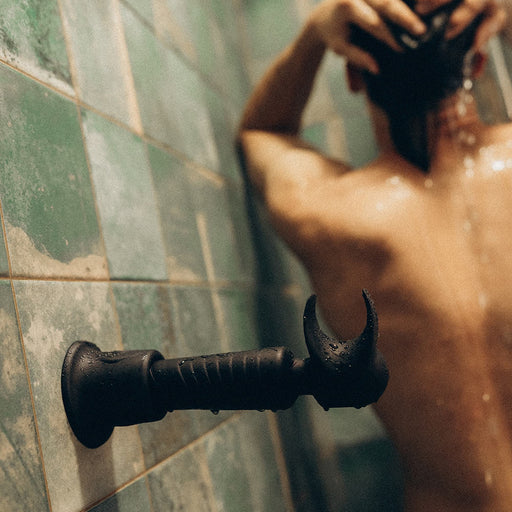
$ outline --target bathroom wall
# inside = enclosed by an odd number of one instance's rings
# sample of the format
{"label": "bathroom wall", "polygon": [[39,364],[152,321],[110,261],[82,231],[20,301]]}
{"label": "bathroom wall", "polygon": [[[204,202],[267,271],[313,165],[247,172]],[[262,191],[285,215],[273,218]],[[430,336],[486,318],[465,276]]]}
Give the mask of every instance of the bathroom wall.
{"label": "bathroom wall", "polygon": [[[0,509],[5,511],[100,512],[337,510],[361,510],[396,482],[381,468],[391,452],[381,428],[369,410],[325,412],[311,400],[300,399],[295,408],[282,413],[174,412],[158,423],[116,429],[110,441],[97,450],[85,449],[71,434],[60,401],[60,370],[65,351],[75,339],[95,341],[102,349],[158,348],[167,358],[253,348],[263,344],[288,344],[304,357],[301,329],[302,308],[309,289],[301,268],[271,232],[260,211],[247,209],[244,184],[233,147],[235,127],[249,90],[270,60],[293,35],[311,4],[307,1],[219,0],[0,0],[0,215]],[[306,119],[306,137],[324,148],[357,164],[370,159],[376,149],[361,99],[347,95],[341,62],[329,57]]]}

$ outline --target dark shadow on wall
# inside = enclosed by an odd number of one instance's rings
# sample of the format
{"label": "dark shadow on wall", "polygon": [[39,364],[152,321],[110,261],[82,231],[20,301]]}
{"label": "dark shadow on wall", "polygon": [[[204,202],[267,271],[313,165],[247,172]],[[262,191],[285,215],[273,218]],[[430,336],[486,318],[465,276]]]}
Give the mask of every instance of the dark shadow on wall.
{"label": "dark shadow on wall", "polygon": [[[298,358],[307,355],[302,328],[302,312],[293,297],[288,296],[283,292],[286,286],[293,283],[293,278],[290,274],[290,263],[281,243],[264,217],[264,213],[246,178],[245,189],[247,211],[256,261],[256,319],[260,346],[288,346]],[[292,496],[296,512],[328,511],[317,463],[318,457],[312,436],[311,422],[303,399],[299,398],[292,408],[277,413],[278,425],[289,477]],[[246,177],[243,155],[239,155],[243,173]]]}

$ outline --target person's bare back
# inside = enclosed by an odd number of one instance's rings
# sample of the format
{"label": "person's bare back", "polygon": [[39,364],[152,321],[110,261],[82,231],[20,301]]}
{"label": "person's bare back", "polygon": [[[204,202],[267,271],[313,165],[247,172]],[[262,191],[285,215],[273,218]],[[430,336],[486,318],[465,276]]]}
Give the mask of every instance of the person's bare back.
{"label": "person's bare back", "polygon": [[346,338],[356,334],[364,323],[364,308],[360,295],[362,288],[368,288],[378,308],[380,332],[379,347],[386,357],[391,377],[387,390],[375,407],[401,454],[406,480],[407,510],[446,512],[508,512],[512,502],[512,288],[512,127],[482,129],[470,148],[448,138],[429,174],[422,174],[394,153],[385,155],[368,167],[330,180],[312,194],[311,203],[323,205],[314,220],[316,230],[291,242],[306,264],[326,321],[337,334]]}

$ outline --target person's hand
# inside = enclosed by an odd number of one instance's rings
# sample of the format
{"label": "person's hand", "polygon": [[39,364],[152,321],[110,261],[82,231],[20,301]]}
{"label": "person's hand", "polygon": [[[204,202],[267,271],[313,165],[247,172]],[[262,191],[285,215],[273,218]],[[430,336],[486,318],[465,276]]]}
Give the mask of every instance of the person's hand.
{"label": "person's hand", "polygon": [[[506,13],[501,4],[496,0],[464,0],[454,11],[450,18],[446,34],[446,39],[453,39],[458,35],[479,15],[483,13],[484,17],[477,31],[473,45],[473,50],[478,51],[482,51],[489,40],[503,29],[507,18]],[[448,3],[451,0],[418,0],[414,10],[420,15],[425,15]]]}
{"label": "person's hand", "polygon": [[373,57],[350,41],[350,25],[354,24],[390,46],[394,50],[401,51],[401,47],[397,43],[386,24],[387,20],[399,25],[412,34],[418,36],[424,33],[426,27],[418,16],[401,0],[325,0],[312,12],[311,21],[323,43],[329,48],[338,54],[344,56],[350,64],[369,71],[375,74],[379,72],[377,63]]}

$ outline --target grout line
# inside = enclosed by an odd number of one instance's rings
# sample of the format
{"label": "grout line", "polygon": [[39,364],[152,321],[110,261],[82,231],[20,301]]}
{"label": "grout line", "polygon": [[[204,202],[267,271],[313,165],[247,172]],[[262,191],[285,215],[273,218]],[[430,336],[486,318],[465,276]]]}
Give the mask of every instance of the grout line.
{"label": "grout line", "polygon": [[128,487],[135,482],[143,478],[147,478],[149,474],[159,467],[169,462],[173,458],[187,450],[192,449],[203,441],[207,437],[228,423],[238,420],[241,415],[241,412],[234,412],[231,416],[220,422],[209,430],[203,433],[195,439],[186,445],[180,448],[164,459],[146,469],[135,477],[122,484],[115,490],[106,496],[103,497],[99,500],[88,506],[80,512],[85,512],[90,511],[97,506]]}
{"label": "grout line", "polygon": [[128,284],[136,285],[148,285],[178,287],[198,288],[220,290],[245,290],[249,291],[255,288],[255,283],[251,281],[219,281],[215,282],[203,281],[155,280],[118,279],[90,278],[47,277],[41,276],[36,277],[30,276],[0,276],[0,281],[26,281],[49,282],[92,283]]}
{"label": "grout line", "polygon": [[[20,346],[24,363],[25,375],[27,382],[30,399],[37,442],[37,448],[41,465],[49,510],[51,512],[52,508],[50,493],[43,454],[41,439],[38,423],[34,397],[30,375],[25,347],[23,332],[21,326],[20,316],[13,279],[9,277],[8,279],[1,279],[5,281],[9,280],[11,289],[12,297],[19,337]],[[12,265],[8,245],[6,229],[3,211],[3,207],[0,199],[0,215],[1,227],[3,236],[9,271],[9,276],[12,276]]]}
{"label": "grout line", "polygon": [[266,414],[272,442],[273,446],[273,451],[276,461],[281,482],[281,487],[286,506],[286,512],[294,512],[295,509],[291,489],[291,484],[289,478],[289,474],[286,462],[280,433],[277,420],[276,414],[267,410]]}

